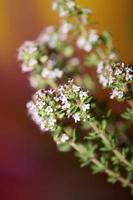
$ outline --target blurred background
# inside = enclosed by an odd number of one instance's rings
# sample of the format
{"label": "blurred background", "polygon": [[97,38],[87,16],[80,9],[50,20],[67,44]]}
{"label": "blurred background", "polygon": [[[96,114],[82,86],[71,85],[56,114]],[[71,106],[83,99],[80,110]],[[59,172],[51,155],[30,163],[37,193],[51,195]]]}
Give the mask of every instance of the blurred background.
{"label": "blurred background", "polygon": [[[51,11],[51,0],[0,0],[0,87],[0,161],[0,200],[51,200],[55,199],[62,200],[107,200],[119,199],[124,200],[129,200],[133,198],[128,189],[121,189],[120,185],[118,184],[112,186],[106,182],[106,177],[103,175],[92,176],[90,171],[87,167],[81,170],[78,161],[73,158],[72,154],[65,154],[57,152],[55,145],[49,134],[42,135],[38,129],[27,116],[25,105],[30,98],[34,91],[30,87],[26,75],[22,74],[18,63],[17,62],[17,53],[16,49],[26,40],[33,40],[44,27],[48,25],[59,25],[59,20],[57,14]],[[109,30],[113,33],[115,46],[117,47],[123,60],[127,62],[133,63],[133,14],[132,10],[133,6],[133,0],[80,0],[78,1],[81,5],[88,6],[93,9],[95,19],[99,22],[98,27],[100,29],[105,29]]]}

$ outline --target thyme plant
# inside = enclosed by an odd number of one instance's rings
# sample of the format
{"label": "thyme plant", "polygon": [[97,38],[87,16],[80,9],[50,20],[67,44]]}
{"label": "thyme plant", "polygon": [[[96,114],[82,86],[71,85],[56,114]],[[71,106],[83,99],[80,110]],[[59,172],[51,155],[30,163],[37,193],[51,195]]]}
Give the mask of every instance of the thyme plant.
{"label": "thyme plant", "polygon": [[[131,130],[133,118],[133,67],[123,61],[118,54],[114,46],[111,34],[107,31],[98,31],[95,26],[92,16],[92,11],[87,8],[83,8],[77,5],[75,0],[54,0],[52,4],[52,8],[59,13],[61,19],[61,23],[60,27],[49,26],[43,31],[35,41],[27,41],[18,49],[18,58],[22,63],[22,72],[29,72],[29,79],[31,86],[35,88],[36,92],[33,96],[31,101],[27,103],[28,112],[35,123],[39,126],[41,131],[46,132],[50,132],[60,151],[69,151],[73,149],[74,153],[80,160],[82,166],[89,165],[94,173],[106,173],[110,183],[120,182],[123,187],[129,187],[133,192],[133,153],[132,142],[127,133]],[[108,99],[102,100],[99,103],[97,92],[97,80],[105,88],[110,88],[105,92],[109,93],[109,98],[113,101],[124,102],[127,106],[127,110],[116,117],[114,112],[107,106],[103,106]],[[87,69],[95,71],[97,79],[90,75],[92,73],[86,73]]]}

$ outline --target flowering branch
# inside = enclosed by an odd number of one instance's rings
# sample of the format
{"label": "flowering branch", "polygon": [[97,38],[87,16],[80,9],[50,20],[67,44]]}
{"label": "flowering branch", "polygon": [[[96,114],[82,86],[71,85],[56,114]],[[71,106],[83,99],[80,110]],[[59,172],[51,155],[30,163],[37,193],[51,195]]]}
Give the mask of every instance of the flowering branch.
{"label": "flowering branch", "polygon": [[[107,135],[104,130],[100,129],[100,124],[93,115],[93,110],[94,102],[91,95],[86,91],[81,90],[81,88],[73,83],[73,81],[69,81],[68,84],[62,85],[56,90],[40,90],[33,96],[33,100],[26,105],[32,118],[40,127],[42,131],[51,131],[54,139],[58,146],[62,145],[62,150],[68,150],[71,146],[80,152],[85,149],[86,154],[78,155],[81,159],[83,165],[89,164],[91,161],[94,165],[93,170],[96,172],[104,172],[108,174],[115,181],[120,181],[126,186],[132,187],[133,186],[130,179],[128,178],[126,180],[120,176],[124,168],[127,178],[129,174],[133,172],[133,158],[127,160],[127,156],[129,156],[129,152],[124,148],[119,149],[119,144],[116,143],[114,135]],[[73,128],[65,125],[66,120],[73,119],[75,123],[86,123],[86,125],[90,126],[93,132],[89,132],[85,137],[85,135],[81,136],[83,140],[86,139],[89,141],[86,145],[83,141],[79,146],[75,143],[78,137],[75,132]],[[97,156],[100,152],[101,162],[97,160]],[[117,168],[117,171],[109,169],[108,166]],[[104,152],[108,152],[105,159]],[[99,137],[100,139],[101,142],[99,142]]]}
{"label": "flowering branch", "polygon": [[[32,119],[40,128],[44,132],[51,132],[54,140],[57,146],[60,151],[68,151],[73,148],[80,159],[82,166],[90,165],[94,173],[105,172],[108,176],[108,181],[114,183],[118,180],[125,187],[130,187],[133,191],[133,162],[132,145],[130,145],[130,139],[123,140],[122,134],[118,135],[121,131],[127,139],[126,132],[131,126],[133,119],[133,68],[130,64],[125,64],[120,58],[114,46],[111,34],[106,31],[100,32],[94,28],[94,21],[91,19],[92,13],[91,9],[79,7],[74,0],[54,0],[52,6],[53,10],[57,11],[61,19],[61,23],[60,27],[49,26],[39,35],[35,41],[27,41],[18,49],[18,58],[22,63],[22,72],[29,72],[29,77],[30,85],[37,90],[31,101],[27,103],[28,112]],[[105,107],[102,106],[102,102],[97,102],[96,83],[90,75],[86,73],[88,66],[90,70],[94,65],[99,82],[104,88],[108,88],[112,90],[110,97],[119,101],[127,102],[130,106],[122,115],[116,118],[109,110],[105,117]],[[113,125],[115,120],[116,127]],[[73,80],[70,80],[71,76]]]}

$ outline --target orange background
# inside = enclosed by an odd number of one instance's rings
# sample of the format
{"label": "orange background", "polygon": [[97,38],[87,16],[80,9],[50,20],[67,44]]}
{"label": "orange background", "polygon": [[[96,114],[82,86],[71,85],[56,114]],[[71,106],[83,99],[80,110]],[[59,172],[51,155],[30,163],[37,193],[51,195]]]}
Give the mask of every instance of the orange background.
{"label": "orange background", "polygon": [[[73,158],[72,154],[68,154],[58,153],[54,143],[49,135],[42,135],[37,128],[27,116],[25,106],[26,103],[30,98],[33,91],[30,87],[26,75],[22,74],[16,59],[16,49],[26,40],[33,40],[43,28],[47,25],[55,24],[58,25],[59,21],[57,14],[51,11],[51,0],[0,0],[0,84],[1,88],[0,93],[0,148],[0,199],[3,200],[51,200],[55,199],[62,200],[98,200],[115,199],[128,200],[132,199],[128,189],[122,190],[118,184],[112,186],[106,183],[104,175],[92,176],[90,170],[87,168],[80,170],[78,161]],[[93,9],[94,13],[94,18],[99,22],[98,27],[100,29],[105,29],[109,30],[113,33],[115,46],[117,47],[123,60],[133,63],[133,14],[132,10],[133,6],[133,0],[79,0],[78,2],[82,5],[86,5]]]}

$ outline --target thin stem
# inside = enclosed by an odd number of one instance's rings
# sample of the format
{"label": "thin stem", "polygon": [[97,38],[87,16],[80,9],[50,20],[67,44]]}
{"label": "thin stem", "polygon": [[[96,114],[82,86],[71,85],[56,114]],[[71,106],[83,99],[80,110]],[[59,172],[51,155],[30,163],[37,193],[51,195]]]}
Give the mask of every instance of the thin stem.
{"label": "thin stem", "polygon": [[56,90],[58,89],[58,87],[55,81],[51,79],[50,78],[47,82],[50,87]]}
{"label": "thin stem", "polygon": [[[99,128],[98,128],[96,123],[92,122],[94,123],[90,123],[90,124],[93,129],[99,136],[103,141],[104,143],[110,145],[110,141],[108,139],[107,134],[103,131],[99,130]],[[114,154],[121,162],[122,163],[126,166],[131,168],[132,170],[133,168],[133,167],[131,163],[123,156],[119,150],[115,149],[112,150],[112,151]]]}
{"label": "thin stem", "polygon": [[[128,185],[126,186],[129,187],[133,190],[133,185],[132,183],[128,183],[128,180],[127,180],[121,176],[122,175],[116,173],[110,169],[108,168],[107,168],[103,171],[110,177],[115,177],[117,178],[117,182],[118,181],[124,186]],[[84,148],[79,144],[77,144],[73,142],[70,143],[70,144],[74,150],[75,150],[81,154],[85,154],[86,152]],[[97,156],[92,156],[94,157],[90,158],[91,163],[92,163],[101,168],[102,166],[102,168],[104,167],[102,163],[95,157]]]}

